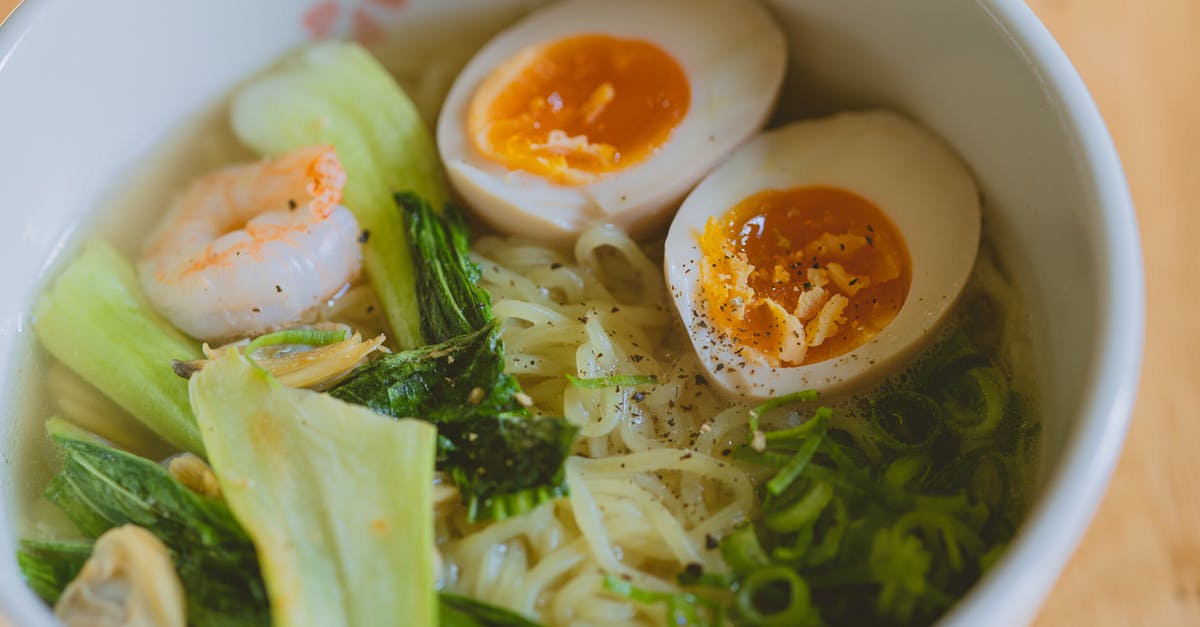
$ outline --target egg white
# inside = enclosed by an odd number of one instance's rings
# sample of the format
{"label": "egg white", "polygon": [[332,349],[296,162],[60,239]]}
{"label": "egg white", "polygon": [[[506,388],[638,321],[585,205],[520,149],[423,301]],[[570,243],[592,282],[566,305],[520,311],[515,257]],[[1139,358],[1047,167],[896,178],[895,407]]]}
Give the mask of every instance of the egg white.
{"label": "egg white", "polygon": [[[604,223],[616,224],[637,233],[661,224],[693,185],[727,154],[763,126],[772,109],[784,74],[786,54],[784,35],[759,3],[746,0],[568,0],[537,11],[497,36],[474,56],[451,87],[438,121],[437,144],[451,184],[470,206],[498,230],[545,240],[567,240],[589,226]],[[477,88],[492,71],[524,48],[587,33],[650,41],[672,56],[684,70],[691,88],[688,112],[665,143],[645,159],[591,183],[573,186],[559,185],[527,172],[514,171],[481,155],[467,131],[468,107]]]}
{"label": "egg white", "polygon": [[[763,133],[745,145],[709,175],[689,194],[673,221],[666,240],[664,266],[673,299],[699,357],[713,381],[732,394],[759,399],[810,389],[833,395],[856,391],[880,380],[911,359],[950,310],[969,277],[979,245],[981,221],[980,192],[968,168],[942,139],[896,113],[869,110],[798,122]],[[734,353],[737,347],[718,340],[699,299],[701,250],[697,239],[709,217],[723,215],[748,196],[769,189],[783,190],[805,186],[825,186],[845,189],[871,201],[890,218],[905,239],[911,260],[912,281],[908,297],[894,319],[883,331],[854,350],[837,357],[804,366],[772,368],[764,363],[750,363]]]}

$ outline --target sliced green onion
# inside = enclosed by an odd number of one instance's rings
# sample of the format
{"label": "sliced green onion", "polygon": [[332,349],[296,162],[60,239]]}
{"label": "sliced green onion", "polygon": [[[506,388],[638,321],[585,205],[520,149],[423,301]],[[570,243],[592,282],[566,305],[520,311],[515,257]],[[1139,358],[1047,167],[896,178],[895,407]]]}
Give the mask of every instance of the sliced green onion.
{"label": "sliced green onion", "polygon": [[911,507],[920,510],[929,510],[956,517],[972,527],[978,527],[983,525],[989,517],[989,508],[983,503],[972,503],[965,491],[960,491],[951,496],[918,495],[913,497]]}
{"label": "sliced green onion", "polygon": [[745,524],[737,528],[724,538],[720,545],[721,552],[727,564],[735,573],[746,573],[767,566],[770,561],[759,540],[753,525]]}
{"label": "sliced green onion", "polygon": [[819,452],[828,456],[838,470],[851,473],[865,473],[868,464],[861,460],[850,456],[857,451],[835,441],[834,437],[829,437],[822,440]]}
{"label": "sliced green onion", "polygon": [[771,559],[776,563],[783,563],[793,567],[798,568],[803,565],[813,542],[815,533],[814,525],[809,524],[801,527],[794,532],[780,536],[785,538],[790,537],[792,543],[788,545],[777,546],[770,551]]}
{"label": "sliced green onion", "polygon": [[923,360],[916,370],[915,381],[917,387],[923,389],[933,387],[937,387],[938,379],[953,366],[958,366],[961,359],[975,359],[979,353],[973,348],[967,335],[963,332],[959,331],[940,342],[931,354]]}
{"label": "sliced green onion", "polygon": [[759,431],[759,422],[761,417],[772,410],[795,403],[816,401],[819,397],[819,393],[815,390],[805,390],[781,396],[765,402],[751,409],[749,416],[749,424],[752,432]]}
{"label": "sliced green onion", "polygon": [[745,444],[734,449],[732,455],[735,460],[748,462],[763,466],[775,468],[782,468],[788,464],[793,458],[789,455],[768,451],[760,452]]}
{"label": "sliced green onion", "polygon": [[824,434],[829,421],[833,413],[831,408],[822,406],[816,409],[810,419],[795,427],[767,432],[764,434],[768,446],[790,448],[788,447],[800,446],[808,439],[817,434]]}
{"label": "sliced green onion", "polygon": [[329,330],[309,329],[287,329],[259,336],[247,345],[244,352],[249,358],[253,359],[253,353],[262,348],[270,346],[287,345],[323,346],[345,341],[350,335],[350,331],[346,329]]}
{"label": "sliced green onion", "polygon": [[827,483],[818,481],[813,483],[802,495],[785,507],[765,513],[764,522],[769,529],[782,533],[795,532],[805,526],[816,522],[818,518],[833,496],[833,488]]}
{"label": "sliced green onion", "polygon": [[613,387],[646,385],[659,383],[656,375],[616,375],[604,377],[582,378],[569,374],[565,375],[572,385],[585,389],[595,389]]}
{"label": "sliced green onion", "polygon": [[890,487],[901,490],[922,482],[932,466],[931,458],[923,453],[914,453],[897,458],[884,469],[882,476],[882,482]]}
{"label": "sliced green onion", "polygon": [[642,603],[666,603],[668,610],[668,623],[678,627],[703,627],[709,625],[700,612],[702,605],[715,609],[716,603],[690,593],[670,593],[651,591],[633,586],[631,582],[609,575],[604,578],[604,589],[628,599]]}
{"label": "sliced green onion", "polygon": [[804,470],[815,454],[824,437],[824,432],[820,430],[817,434],[803,442],[803,443],[788,463],[782,468],[767,482],[766,487],[768,493],[778,496],[786,490]]}
{"label": "sliced green onion", "polygon": [[792,569],[784,566],[776,566],[759,570],[748,576],[735,596],[735,606],[746,624],[765,627],[797,627],[818,623],[816,613],[812,605],[808,586]]}
{"label": "sliced green onion", "polygon": [[928,483],[934,491],[945,491],[957,488],[966,487],[974,501],[992,508],[1001,508],[1011,498],[1011,487],[1009,483],[1008,470],[1011,458],[993,447],[982,447],[970,451],[957,459]]}
{"label": "sliced green onion", "polygon": [[806,557],[806,565],[818,565],[833,559],[838,556],[844,536],[849,525],[849,517],[847,508],[841,499],[835,497],[830,502],[813,526],[813,535],[816,543],[811,546]]}
{"label": "sliced green onion", "polygon": [[877,430],[877,437],[883,446],[896,450],[913,450],[926,447],[937,434],[943,422],[943,413],[940,406],[933,398],[917,392],[905,390],[894,392],[885,396],[872,404],[872,418]]}
{"label": "sliced green onion", "polygon": [[946,412],[949,426],[964,437],[978,437],[986,435],[995,430],[1003,419],[1007,403],[1008,390],[1004,375],[999,369],[993,366],[971,368],[951,381],[946,388],[942,405]]}
{"label": "sliced green onion", "polygon": [[1002,557],[1008,546],[1007,542],[992,546],[992,547],[979,558],[979,566],[981,571],[986,572]]}
{"label": "sliced green onion", "polygon": [[1010,499],[1011,493],[1009,474],[1004,458],[995,453],[986,453],[978,456],[969,480],[971,493],[976,500],[987,505],[991,508],[1000,508]]}
{"label": "sliced green onion", "polygon": [[986,547],[977,533],[956,517],[940,512],[928,510],[916,510],[903,515],[897,522],[895,526],[896,533],[905,534],[911,529],[920,528],[932,535],[936,534],[940,536],[945,547],[948,560],[952,568],[957,571],[962,571],[964,564],[961,548],[973,555],[979,556]]}

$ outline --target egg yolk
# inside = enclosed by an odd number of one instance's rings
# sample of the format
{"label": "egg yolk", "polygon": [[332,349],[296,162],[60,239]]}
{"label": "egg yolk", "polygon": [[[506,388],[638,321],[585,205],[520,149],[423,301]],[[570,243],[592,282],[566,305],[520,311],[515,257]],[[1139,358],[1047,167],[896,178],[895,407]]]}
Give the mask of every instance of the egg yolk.
{"label": "egg yolk", "polygon": [[684,70],[674,58],[651,42],[593,34],[576,36],[524,49],[491,73],[474,94],[468,112],[468,132],[482,155],[511,169],[523,170],[564,186],[587,183],[637,163],[654,154],[684,118],[690,103],[690,87]]}
{"label": "egg yolk", "polygon": [[884,329],[901,309],[911,286],[911,263],[905,242],[895,225],[870,201],[844,189],[816,186],[759,192],[743,200],[721,217],[710,218],[700,238],[703,261],[700,283],[710,322],[715,325],[718,337],[744,359],[760,358],[774,368],[811,364],[841,355],[858,347]]}

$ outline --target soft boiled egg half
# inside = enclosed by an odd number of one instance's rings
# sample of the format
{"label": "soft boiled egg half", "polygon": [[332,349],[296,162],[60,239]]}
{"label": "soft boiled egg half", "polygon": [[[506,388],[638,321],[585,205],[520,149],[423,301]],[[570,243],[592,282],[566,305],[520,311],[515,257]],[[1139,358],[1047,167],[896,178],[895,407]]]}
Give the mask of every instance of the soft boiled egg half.
{"label": "soft boiled egg half", "polygon": [[870,110],[799,122],[766,132],[746,144],[707,177],[688,196],[672,223],[665,245],[665,268],[672,296],[695,349],[712,379],[733,395],[763,399],[812,388],[828,395],[848,392],[877,381],[910,358],[950,310],[969,277],[979,245],[981,214],[979,189],[967,167],[940,138],[898,114]]}
{"label": "soft boiled egg half", "polygon": [[474,56],[451,87],[438,121],[437,144],[450,181],[460,196],[498,230],[545,240],[567,240],[593,224],[616,224],[636,233],[661,225],[691,187],[727,154],[762,127],[772,109],[784,74],[786,55],[784,35],[758,2],[743,0],[569,0],[540,9],[493,39]]}

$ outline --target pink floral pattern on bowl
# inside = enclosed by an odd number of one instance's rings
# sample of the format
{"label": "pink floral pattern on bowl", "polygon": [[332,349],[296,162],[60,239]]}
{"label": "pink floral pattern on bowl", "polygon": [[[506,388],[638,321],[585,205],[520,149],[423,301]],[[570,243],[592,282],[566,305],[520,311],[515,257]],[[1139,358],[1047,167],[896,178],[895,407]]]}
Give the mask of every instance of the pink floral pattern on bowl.
{"label": "pink floral pattern on bowl", "polygon": [[345,33],[358,42],[368,45],[380,39],[384,31],[383,22],[406,8],[409,0],[322,0],[309,7],[302,15],[302,25],[312,39],[322,39]]}

